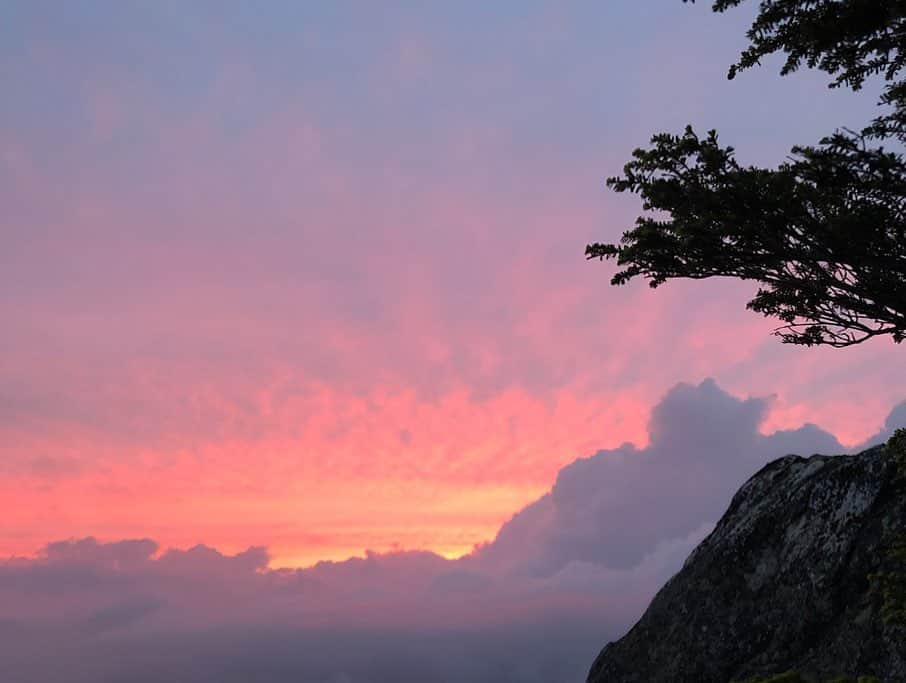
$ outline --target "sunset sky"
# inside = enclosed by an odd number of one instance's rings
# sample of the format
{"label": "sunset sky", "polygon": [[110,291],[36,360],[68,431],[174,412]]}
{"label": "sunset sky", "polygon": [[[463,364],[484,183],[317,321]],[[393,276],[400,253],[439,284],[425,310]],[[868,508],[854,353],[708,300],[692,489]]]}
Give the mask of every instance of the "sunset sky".
{"label": "sunset sky", "polygon": [[[612,194],[603,185],[655,131],[716,128],[744,163],[778,164],[795,143],[809,143],[843,125],[857,127],[876,112],[873,94],[827,90],[824,76],[805,72],[780,79],[776,60],[728,82],[725,71],[742,47],[755,5],[716,17],[702,2],[300,2],[11,0],[0,4],[0,496],[0,558],[48,558],[47,543],[94,536],[99,544],[153,538],[146,555],[203,544],[228,556],[258,546],[269,553],[252,569],[307,566],[371,552],[428,551],[453,559],[493,540],[504,522],[550,490],[561,469],[604,448],[622,455],[652,446],[659,407],[685,391],[754,409],[744,427],[765,436],[814,422],[820,443],[850,449],[883,430],[889,413],[906,397],[904,351],[885,338],[844,350],[786,347],[769,334],[776,323],[744,309],[754,285],[723,280],[612,288],[613,264],[584,261],[586,242],[616,240],[640,211],[636,197]],[[738,484],[742,469],[723,480],[712,511],[694,523],[714,522]],[[616,474],[598,480],[603,495],[637,480]],[[654,498],[668,506],[672,479],[666,476]],[[784,454],[758,446],[761,461]]]}
{"label": "sunset sky", "polygon": [[617,238],[639,210],[635,198],[610,194],[602,185],[654,131],[715,127],[745,162],[777,163],[792,145],[874,113],[872,98],[827,90],[822,76],[804,74],[780,80],[771,65],[728,83],[725,69],[744,43],[747,10],[714,17],[707,7],[666,3],[449,3],[5,2],[0,27],[0,200],[2,204],[0,406],[0,496],[8,504],[0,528],[0,554],[28,554],[56,538],[151,536],[166,546],[205,542],[230,551],[263,542],[282,566],[400,547],[457,555],[492,537],[502,522],[549,487],[558,467],[600,448],[646,443],[648,411],[672,384],[711,377],[736,395],[776,396],[764,428],[819,424],[850,445],[876,432],[890,408],[906,396],[901,351],[886,339],[845,351],[786,348],[769,335],[774,322],[743,310],[752,286],[726,281],[610,288],[613,265],[582,260],[586,242]]}

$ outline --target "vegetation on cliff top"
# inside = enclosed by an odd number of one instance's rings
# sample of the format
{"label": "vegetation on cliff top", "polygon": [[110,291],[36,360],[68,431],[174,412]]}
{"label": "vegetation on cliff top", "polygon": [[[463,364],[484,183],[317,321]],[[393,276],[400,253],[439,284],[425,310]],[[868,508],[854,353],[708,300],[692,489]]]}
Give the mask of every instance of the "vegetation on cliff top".
{"label": "vegetation on cliff top", "polygon": [[[830,86],[858,90],[874,75],[886,83],[879,103],[890,109],[858,131],[839,129],[821,138],[817,144],[793,146],[789,160],[772,169],[739,164],[731,147],[721,147],[715,130],[699,137],[689,125],[681,135],[662,133],[651,137],[651,149],[636,149],[621,175],[606,181],[614,191],[639,194],[645,212],[616,244],[596,243],[586,246],[586,258],[615,259],[621,268],[610,281],[619,286],[641,275],[653,288],[675,278],[702,279],[721,276],[757,281],[760,286],[747,308],[782,321],[775,333],[785,343],[847,347],[880,335],[890,335],[897,344],[906,338],[906,161],[900,153],[886,150],[879,142],[906,143],[906,80],[900,77],[906,58],[906,0],[763,0],[748,36],[750,44],[728,73],[731,79],[775,52],[786,56],[781,76],[806,65],[834,76]],[[744,0],[716,0],[712,9],[718,13],[741,4]]]}

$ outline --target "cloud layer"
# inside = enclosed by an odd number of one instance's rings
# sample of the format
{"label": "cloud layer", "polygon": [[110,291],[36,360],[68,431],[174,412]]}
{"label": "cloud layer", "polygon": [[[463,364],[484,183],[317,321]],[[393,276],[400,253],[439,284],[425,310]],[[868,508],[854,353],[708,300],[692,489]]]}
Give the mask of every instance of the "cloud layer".
{"label": "cloud layer", "polygon": [[[550,491],[512,517],[492,541],[457,561],[426,552],[374,553],[340,562],[323,562],[306,569],[269,569],[267,549],[257,546],[231,556],[205,546],[163,551],[150,539],[103,543],[91,538],[47,544],[36,558],[13,558],[0,565],[0,655],[18,681],[159,681],[255,680],[267,683],[294,680],[355,683],[426,681],[581,681],[597,649],[627,628],[641,613],[649,599],[714,525],[737,488],[765,462],[788,453],[839,453],[844,450],[832,435],[812,425],[765,435],[758,430],[769,408],[770,399],[733,397],[708,379],[698,385],[680,384],[669,391],[650,414],[648,446],[641,448],[629,444],[574,461],[560,471]],[[902,405],[888,417],[886,430],[900,425]]]}

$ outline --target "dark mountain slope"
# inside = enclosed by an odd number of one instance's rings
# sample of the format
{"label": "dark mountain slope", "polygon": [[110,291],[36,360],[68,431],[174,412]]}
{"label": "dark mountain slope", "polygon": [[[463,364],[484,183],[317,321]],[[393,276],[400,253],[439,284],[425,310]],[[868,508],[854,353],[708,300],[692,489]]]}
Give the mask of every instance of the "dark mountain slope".
{"label": "dark mountain slope", "polygon": [[855,456],[787,456],[768,464],[740,488],[713,533],[692,552],[681,570],[660,590],[638,623],[621,640],[607,645],[593,664],[588,679],[589,683],[724,682],[793,669],[814,680],[825,680],[837,675],[874,675],[885,681],[906,681],[906,629],[884,624],[880,616],[882,595],[867,577],[891,566],[886,553],[894,539],[906,529],[906,493],[896,479],[896,462],[882,445]]}

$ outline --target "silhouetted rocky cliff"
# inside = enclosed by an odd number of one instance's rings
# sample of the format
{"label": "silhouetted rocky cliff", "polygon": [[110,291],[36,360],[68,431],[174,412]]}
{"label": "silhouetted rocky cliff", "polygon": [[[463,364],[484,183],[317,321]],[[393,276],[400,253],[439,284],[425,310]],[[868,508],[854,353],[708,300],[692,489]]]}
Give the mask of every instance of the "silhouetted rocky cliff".
{"label": "silhouetted rocky cliff", "polygon": [[869,575],[892,567],[887,552],[892,542],[906,530],[906,499],[894,458],[883,445],[854,456],[786,456],[767,465],[740,488],[713,532],[692,552],[681,570],[659,591],[638,623],[621,640],[607,644],[590,669],[588,683],[725,682],[794,669],[810,680],[824,681],[836,676],[873,675],[886,682],[906,681],[906,627],[883,624],[880,613],[883,596]]}

